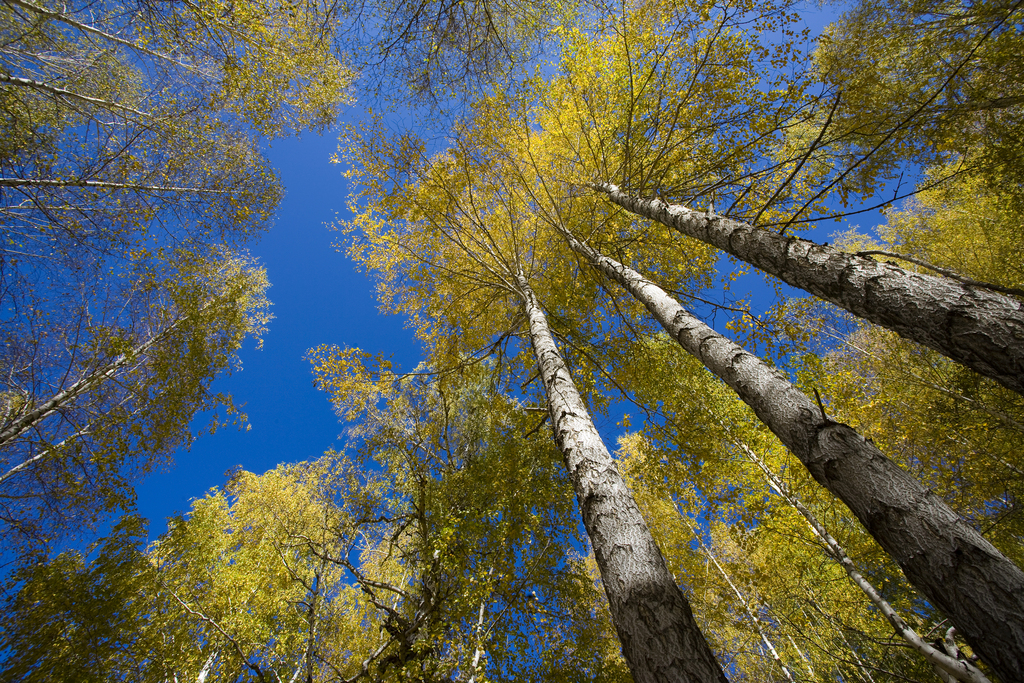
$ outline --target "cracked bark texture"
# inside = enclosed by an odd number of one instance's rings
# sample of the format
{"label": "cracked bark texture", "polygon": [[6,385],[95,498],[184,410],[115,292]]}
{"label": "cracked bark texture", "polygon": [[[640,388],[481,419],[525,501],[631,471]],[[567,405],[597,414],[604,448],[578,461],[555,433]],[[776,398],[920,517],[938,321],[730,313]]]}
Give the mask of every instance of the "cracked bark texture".
{"label": "cracked bark texture", "polygon": [[714,682],[725,683],[725,677],[693,617],[690,606],[676,584],[651,533],[593,423],[553,339],[544,314],[531,288],[521,275],[517,282],[529,322],[531,341],[543,381],[555,436],[575,491],[585,527],[594,550],[614,624],[629,668],[636,683],[652,683],[656,681]]}
{"label": "cracked bark texture", "polygon": [[595,183],[592,187],[607,194],[614,203],[637,215],[657,221],[681,233],[722,250],[759,269],[869,321],[933,349],[1016,392],[1024,395],[1024,304],[1017,299],[950,279],[907,271],[895,265],[844,252],[797,237],[780,235],[739,221],[698,212],[679,205],[671,205],[657,199],[643,199],[630,196],[611,183]]}
{"label": "cracked bark texture", "polygon": [[599,271],[622,286],[645,305],[675,340],[736,392],[807,468],[815,480],[841,499],[883,549],[899,564],[910,583],[951,620],[977,653],[1007,683],[1024,679],[1024,573],[935,495],[847,425],[831,421],[815,403],[769,365],[704,324],[653,283],[634,271],[562,232],[571,247],[586,258]]}

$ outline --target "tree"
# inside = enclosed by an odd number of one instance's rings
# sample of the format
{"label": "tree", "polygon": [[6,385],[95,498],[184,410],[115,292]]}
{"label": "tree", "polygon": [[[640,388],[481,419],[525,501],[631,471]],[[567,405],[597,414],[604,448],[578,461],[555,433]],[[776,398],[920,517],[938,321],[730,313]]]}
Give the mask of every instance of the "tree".
{"label": "tree", "polygon": [[[385,374],[372,382],[362,361],[337,349],[323,357],[320,379],[352,422],[354,459],[331,453],[314,462],[285,465],[260,476],[238,470],[224,487],[195,502],[190,515],[174,520],[169,531],[144,553],[127,532],[113,536],[87,567],[75,552],[23,571],[5,616],[6,675],[13,680],[46,680],[62,672],[85,671],[87,675],[167,680],[248,677],[263,680],[462,680],[486,674],[488,680],[520,680],[531,677],[588,675],[588,680],[622,680],[601,634],[602,623],[578,608],[593,601],[594,585],[571,549],[574,533],[565,516],[571,502],[561,495],[552,449],[536,435],[521,436],[527,417],[514,403],[486,393],[486,371],[434,381]],[[90,586],[70,612],[62,608],[70,585]],[[79,649],[96,629],[107,629],[85,651]],[[33,637],[40,630],[53,638],[45,643]],[[119,622],[102,623],[107,614],[119,614]],[[116,554],[117,562],[103,560],[108,549]],[[93,586],[107,585],[106,593],[95,594]],[[385,411],[371,400],[384,397]],[[364,372],[361,381],[348,370]]]}
{"label": "tree", "polygon": [[192,439],[187,425],[197,411],[230,404],[207,391],[215,376],[229,370],[233,352],[266,322],[265,276],[244,254],[244,245],[267,227],[281,195],[280,185],[259,149],[259,137],[328,126],[346,100],[351,71],[332,53],[331,32],[337,11],[330,5],[306,3],[300,8],[254,3],[92,3],[72,5],[13,0],[0,7],[0,102],[6,121],[0,137],[0,217],[5,231],[0,256],[3,413],[0,440],[4,540],[37,545],[78,529],[98,515],[132,503],[130,481]]}
{"label": "tree", "polygon": [[[439,305],[431,294],[417,290],[425,282],[435,283],[429,268],[443,269],[451,281],[464,276],[479,287],[488,286],[514,294],[523,289],[523,261],[543,269],[549,282],[569,282],[552,253],[551,235],[572,225],[600,240],[606,235],[613,248],[634,247],[624,240],[618,224],[593,206],[558,183],[586,173],[586,163],[572,154],[586,148],[580,141],[559,144],[567,138],[587,136],[590,123],[602,124],[608,114],[588,95],[585,108],[568,106],[535,114],[544,131],[551,130],[551,141],[527,128],[508,123],[534,114],[518,111],[504,112],[495,98],[481,103],[478,119],[461,129],[455,152],[420,167],[415,146],[406,146],[401,157],[381,145],[364,155],[373,173],[392,172],[386,179],[369,182],[380,219],[368,212],[355,222],[363,230],[370,248],[356,251],[365,262],[385,272],[385,290],[392,288],[401,308],[421,316],[424,334],[437,339],[440,326],[423,319],[444,319],[445,334],[478,335],[479,323],[462,315],[453,322],[448,307],[464,305],[468,298],[447,286]],[[796,392],[768,366],[744,352],[672,303],[670,312],[640,290],[656,291],[652,283],[575,241],[574,248],[606,274],[632,291],[665,325],[673,337],[688,337],[684,344],[737,390],[771,428],[805,463],[817,480],[839,496],[901,565],[911,580],[932,602],[951,615],[966,637],[992,666],[1005,673],[1015,669],[1015,630],[990,621],[988,615],[1005,604],[1001,596],[1019,594],[1024,574],[936,496],[881,455],[873,445],[827,416],[823,406]],[[594,314],[588,309],[560,313],[575,338],[582,338],[595,327]],[[559,83],[523,99],[560,103]],[[380,227],[388,221],[408,221],[418,227],[384,231]],[[503,233],[492,226],[495,214],[513,225]],[[1004,618],[1014,622],[1022,609],[1018,604],[1007,608]],[[957,591],[985,593],[974,600],[952,597]],[[834,447],[837,452],[820,460],[810,453]],[[968,557],[961,580],[953,578],[963,557]],[[1005,583],[983,587],[980,576]],[[988,605],[970,614],[963,610],[972,604]],[[609,158],[590,152],[595,166]],[[925,546],[939,553],[934,558],[917,563],[929,553]],[[571,117],[582,108],[584,126]],[[666,270],[665,257],[649,257]],[[600,132],[599,143],[616,138]],[[469,261],[449,255],[461,250]],[[612,106],[609,126],[617,126]],[[846,437],[818,438],[834,432]],[[474,346],[487,347],[477,335]],[[967,569],[995,563],[990,569]],[[899,540],[889,534],[907,532]],[[426,197],[427,186],[436,198]],[[877,471],[877,481],[866,482]]]}
{"label": "tree", "polygon": [[633,676],[640,681],[672,680],[681,677],[685,680],[726,680],[692,615],[689,605],[676,585],[646,523],[602,441],[555,345],[539,303],[524,277],[520,274],[519,283],[530,328],[530,339],[536,356],[557,443],[562,451],[577,495],[584,523],[594,548],[615,625]]}
{"label": "tree", "polygon": [[597,183],[595,189],[607,193],[613,202],[639,215],[667,224],[685,235],[714,246],[786,282],[919,343],[924,344],[1019,393],[1024,393],[1024,358],[1013,341],[1024,327],[1024,307],[1018,299],[988,290],[976,283],[909,272],[891,263],[878,262],[867,255],[849,254],[796,237],[788,237],[723,217],[698,212],[679,205],[669,205],[657,199],[643,199],[627,195],[610,183]]}
{"label": "tree", "polygon": [[843,100],[833,120],[837,147],[846,164],[858,164],[855,174],[862,185],[871,186],[884,179],[896,180],[910,163],[926,168],[956,160],[959,169],[982,174],[993,189],[1001,187],[1018,201],[1020,150],[1018,145],[1022,94],[1019,21],[1020,4],[1009,2],[956,2],[937,7],[924,2],[887,1],[855,3],[821,35],[815,57],[816,67],[831,88],[843,91]]}
{"label": "tree", "polygon": [[[41,325],[47,331],[28,346],[9,338],[0,364],[5,376],[0,434],[0,508],[4,519],[0,534],[8,547],[25,552],[41,548],[65,534],[88,528],[104,514],[133,505],[133,480],[165,461],[176,449],[188,446],[194,437],[188,423],[196,413],[221,407],[234,412],[229,397],[208,392],[215,376],[231,370],[237,350],[247,336],[260,336],[268,319],[265,272],[248,258],[230,253],[213,253],[201,260],[186,254],[164,266],[164,272],[141,271],[135,275],[137,294],[128,302],[137,308],[130,328],[95,320],[95,328],[78,329]],[[213,427],[223,418],[214,418]]]}
{"label": "tree", "polygon": [[[1024,593],[1024,573],[933,493],[881,454],[880,450],[849,427],[829,418],[824,409],[796,390],[771,367],[705,325],[639,273],[587,247],[563,229],[564,236],[575,251],[584,255],[591,264],[642,302],[678,343],[733,389],[809,470],[814,478],[846,504],[875,539],[896,560],[912,584],[949,617],[977,651],[1003,676],[1014,670],[1022,658],[1015,633],[1024,632],[1024,624],[1018,624],[1024,605],[1009,604],[1010,596]],[[994,623],[989,616],[1005,608],[1002,618]]]}
{"label": "tree", "polygon": [[[532,281],[547,267],[547,282],[570,282],[571,273],[552,260],[529,197],[516,193],[514,182],[472,139],[474,133],[489,134],[487,113],[464,130],[456,150],[427,162],[419,157],[422,149],[410,138],[390,140],[375,133],[362,137],[354,151],[362,165],[359,177],[369,202],[351,225],[362,232],[352,250],[358,259],[382,274],[381,290],[390,304],[413,315],[421,337],[431,343],[435,363],[446,368],[480,347],[498,347],[525,324],[533,354],[513,361],[518,366],[536,363],[550,417],[597,561],[615,625],[633,676],[639,680],[721,680],[721,671],[707,647],[646,526],[614,466],[553,338]],[[547,309],[562,305],[553,295]],[[521,148],[521,142],[509,137],[506,141]]]}

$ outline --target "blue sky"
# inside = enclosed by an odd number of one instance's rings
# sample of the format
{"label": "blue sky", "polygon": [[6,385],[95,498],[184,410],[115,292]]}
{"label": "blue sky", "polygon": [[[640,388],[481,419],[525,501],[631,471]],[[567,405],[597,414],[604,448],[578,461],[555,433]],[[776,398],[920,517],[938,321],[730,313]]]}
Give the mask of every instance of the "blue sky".
{"label": "blue sky", "polygon": [[[163,519],[177,511],[187,511],[191,499],[224,482],[224,471],[236,465],[259,474],[280,464],[312,458],[344,442],[339,436],[343,429],[324,394],[314,389],[309,364],[304,358],[307,350],[322,343],[336,343],[389,354],[405,368],[418,363],[419,349],[400,318],[378,314],[371,281],[355,269],[351,261],[331,245],[337,236],[324,225],[345,216],[347,189],[341,166],[329,162],[338,145],[334,133],[276,140],[268,153],[287,191],[272,229],[249,249],[268,270],[274,319],[259,351],[249,341],[241,352],[242,370],[216,382],[213,389],[232,393],[237,404],[244,404],[252,430],[242,432],[233,426],[200,437],[189,451],[179,451],[170,466],[147,477],[137,488],[139,513],[150,519],[151,538],[167,529]],[[199,417],[194,426],[205,424],[209,418]]]}

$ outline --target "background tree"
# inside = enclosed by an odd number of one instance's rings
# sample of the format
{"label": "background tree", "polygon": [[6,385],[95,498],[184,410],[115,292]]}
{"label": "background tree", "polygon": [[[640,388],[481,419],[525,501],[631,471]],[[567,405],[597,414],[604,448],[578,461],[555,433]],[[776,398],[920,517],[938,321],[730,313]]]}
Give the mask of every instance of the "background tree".
{"label": "background tree", "polygon": [[257,333],[266,321],[265,276],[243,253],[243,246],[267,227],[281,195],[280,185],[259,149],[259,139],[307,128],[321,130],[334,120],[347,95],[351,72],[337,57],[331,42],[337,10],[313,2],[290,8],[273,3],[106,3],[66,4],[12,0],[0,6],[0,103],[5,121],[0,138],[0,308],[2,415],[0,419],[0,488],[5,542],[38,546],[132,501],[131,481],[192,439],[187,426],[195,413],[226,402],[207,391],[214,377],[226,371],[245,334]]}
{"label": "background tree", "polygon": [[955,161],[947,176],[964,169],[983,176],[994,189],[1000,186],[1018,198],[1021,161],[1019,144],[1022,106],[1020,3],[999,0],[992,2],[952,2],[938,6],[910,0],[856,2],[822,34],[815,57],[816,66],[829,86],[844,94],[834,120],[839,165],[857,166],[847,178],[866,189],[886,180],[897,181],[897,194],[901,194],[902,172],[914,173],[905,162],[924,167]]}
{"label": "background tree", "polygon": [[[184,253],[158,270],[140,267],[131,276],[135,291],[126,302],[113,292],[113,301],[133,307],[125,317],[105,316],[103,309],[82,310],[80,318],[52,325],[42,308],[25,317],[39,333],[26,344],[9,337],[0,360],[5,382],[0,420],[0,509],[3,518],[0,533],[8,550],[39,550],[68,533],[87,528],[111,512],[130,509],[134,501],[133,483],[151,468],[165,462],[176,449],[188,446],[194,438],[189,423],[197,412],[219,408],[235,412],[228,397],[208,391],[215,376],[230,371],[236,361],[235,353],[246,337],[263,333],[268,318],[265,271],[243,256],[217,251],[200,260]],[[106,303],[96,291],[91,302]],[[213,417],[212,429],[226,417]]]}
{"label": "background tree", "polygon": [[488,373],[479,368],[438,381],[388,375],[371,382],[363,359],[325,348],[320,378],[352,423],[353,459],[331,453],[316,461],[280,467],[261,476],[235,471],[225,487],[195,502],[189,515],[174,520],[169,531],[144,552],[132,522],[106,541],[90,563],[72,551],[23,571],[13,581],[4,624],[5,676],[13,680],[46,680],[80,671],[86,680],[125,677],[135,680],[231,680],[240,676],[259,680],[519,680],[546,677],[622,680],[622,666],[605,634],[607,625],[588,611],[597,596],[571,525],[554,450],[535,434],[522,435],[532,419],[513,402],[487,392]]}

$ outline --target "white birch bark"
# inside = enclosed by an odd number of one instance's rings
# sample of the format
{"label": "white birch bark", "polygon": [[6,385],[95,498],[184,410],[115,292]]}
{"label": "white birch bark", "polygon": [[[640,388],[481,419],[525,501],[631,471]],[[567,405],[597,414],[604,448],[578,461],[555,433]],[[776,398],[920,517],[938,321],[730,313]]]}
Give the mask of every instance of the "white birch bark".
{"label": "white birch bark", "polygon": [[480,662],[484,652],[482,637],[486,603],[481,601],[475,633],[477,643],[471,663],[471,668],[472,674],[468,680],[468,683],[476,683],[476,678],[479,672]]}
{"label": "white birch bark", "polygon": [[743,450],[749,460],[760,469],[772,489],[803,516],[814,534],[825,546],[828,553],[845,571],[853,582],[886,618],[899,636],[913,649],[923,656],[930,664],[949,676],[964,683],[992,683],[983,673],[971,664],[938,650],[924,640],[899,614],[881,595],[875,587],[857,570],[853,562],[842,547],[813,514],[766,465],[760,457],[744,444],[740,443],[738,447]]}
{"label": "white birch bark", "polygon": [[[474,633],[476,644],[471,664],[471,669],[472,673],[467,683],[477,683],[476,679],[479,673],[480,662],[484,653],[484,642],[485,636],[484,623],[484,619],[486,612],[486,600],[481,600],[479,609],[478,618]],[[487,573],[488,583],[494,572],[494,566],[490,566]]]}
{"label": "white birch bark", "polygon": [[897,562],[912,585],[949,617],[973,649],[1005,680],[1019,680],[1024,669],[1024,573],[943,502],[851,428],[828,418],[821,409],[773,368],[704,324],[658,287],[633,270],[593,250],[563,231],[570,246],[610,279],[617,282],[644,304],[675,340],[737,393],[808,469],[814,479],[843,501],[880,545]]}
{"label": "white birch bark", "polygon": [[0,74],[0,84],[23,87],[47,93],[58,98],[64,98],[110,110],[134,114],[140,117],[148,119],[153,118],[149,113],[124,105],[115,102],[87,96],[82,94],[35,80]]}
{"label": "white birch bark", "polygon": [[219,654],[219,649],[210,654],[197,676],[196,683],[206,683],[206,681],[213,668],[213,666]]}
{"label": "white birch bark", "polygon": [[519,275],[518,288],[529,324],[530,337],[547,397],[554,433],[575,490],[585,527],[593,547],[614,624],[628,664],[636,683],[652,683],[656,681],[723,682],[727,681],[695,621],[689,605],[673,579],[645,521],[593,423],[553,339],[544,314],[525,278]]}
{"label": "white birch bark", "polygon": [[812,679],[817,678],[810,660],[806,654],[802,651],[794,640],[791,635],[787,635],[787,638],[795,650],[804,662],[809,674]]}
{"label": "white birch bark", "polygon": [[34,187],[77,188],[120,189],[160,193],[228,194],[228,190],[218,190],[188,187],[149,185],[133,183],[129,183],[75,179],[62,180],[23,178],[0,177],[0,186],[9,187]]}
{"label": "white birch bark", "polygon": [[907,271],[895,265],[852,254],[792,236],[783,236],[748,224],[652,199],[633,198],[611,183],[596,183],[591,187],[607,194],[613,202],[633,213],[664,224],[688,236],[722,250],[759,269],[876,324],[933,349],[1016,392],[1024,394],[1024,301],[949,279]]}
{"label": "white birch bark", "polygon": [[0,476],[0,485],[16,475],[20,472],[26,471],[39,462],[60,451],[65,446],[76,439],[90,434],[91,425],[87,425],[86,427],[70,435],[60,442],[50,447],[45,449],[17,465],[11,468]]}
{"label": "white birch bark", "polygon": [[723,566],[717,560],[711,551],[690,524],[684,514],[676,505],[677,510],[687,525],[705,555],[716,568],[739,601],[748,617],[758,633],[761,640],[772,658],[780,668],[785,678],[792,683],[796,683],[792,673],[782,660],[777,650],[765,631],[762,623],[743,594],[733,582]]}
{"label": "white birch bark", "polygon": [[121,355],[106,365],[95,369],[39,405],[31,409],[24,414],[13,418],[0,428],[0,448],[4,447],[48,417],[55,414],[79,396],[114,377],[159,342],[166,338],[181,323],[181,319],[127,353]]}

